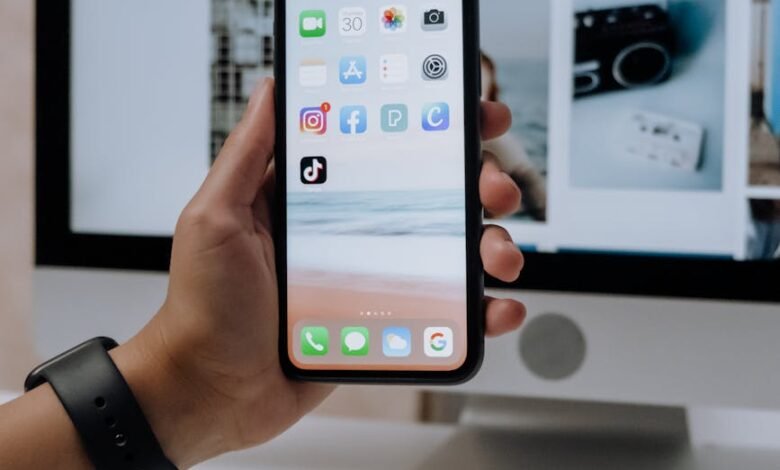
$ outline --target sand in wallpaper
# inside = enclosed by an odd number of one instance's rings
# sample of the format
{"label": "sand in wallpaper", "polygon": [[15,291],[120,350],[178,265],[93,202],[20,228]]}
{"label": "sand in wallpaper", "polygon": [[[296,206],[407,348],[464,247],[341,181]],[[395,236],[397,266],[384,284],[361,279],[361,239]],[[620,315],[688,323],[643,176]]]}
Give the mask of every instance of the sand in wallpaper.
{"label": "sand in wallpaper", "polygon": [[[462,332],[466,327],[466,306],[465,207],[462,191],[436,190],[432,191],[360,192],[322,192],[290,194],[288,201],[288,314],[291,326],[303,321],[359,321],[362,312],[385,312],[394,321],[404,322],[424,318],[435,323],[435,319],[454,324]],[[460,344],[465,345],[465,338],[461,338]]]}

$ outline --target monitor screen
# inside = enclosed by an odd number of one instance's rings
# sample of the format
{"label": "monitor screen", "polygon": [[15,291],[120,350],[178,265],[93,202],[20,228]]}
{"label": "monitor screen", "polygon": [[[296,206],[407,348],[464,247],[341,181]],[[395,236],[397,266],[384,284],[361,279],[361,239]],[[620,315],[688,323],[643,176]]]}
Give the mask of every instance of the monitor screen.
{"label": "monitor screen", "polygon": [[[780,259],[780,60],[774,49],[780,42],[780,6],[778,1],[690,0],[573,0],[562,2],[532,0],[520,2],[481,2],[483,99],[504,101],[513,110],[514,122],[507,136],[485,143],[485,158],[496,159],[523,191],[523,206],[516,216],[499,221],[526,252],[556,261],[570,255],[602,260],[639,257],[686,264],[686,277],[711,260],[721,266]],[[238,121],[256,80],[273,74],[273,0],[172,0],[157,2],[118,0],[71,0],[69,41],[69,231],[75,234],[170,237],[179,213],[201,183],[232,126]],[[556,289],[554,272],[546,272],[547,277],[532,287]],[[559,276],[565,277],[568,264],[558,262]]]}

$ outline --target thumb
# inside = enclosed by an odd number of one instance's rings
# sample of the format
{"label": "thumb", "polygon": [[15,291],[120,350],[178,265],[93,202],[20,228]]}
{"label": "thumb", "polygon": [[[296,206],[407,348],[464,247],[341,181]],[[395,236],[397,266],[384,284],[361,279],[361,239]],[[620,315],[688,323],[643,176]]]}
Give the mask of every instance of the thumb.
{"label": "thumb", "polygon": [[199,193],[210,202],[230,207],[237,206],[251,206],[262,185],[275,143],[275,131],[274,80],[269,78],[264,80],[258,84],[249,102],[244,115],[227,140]]}

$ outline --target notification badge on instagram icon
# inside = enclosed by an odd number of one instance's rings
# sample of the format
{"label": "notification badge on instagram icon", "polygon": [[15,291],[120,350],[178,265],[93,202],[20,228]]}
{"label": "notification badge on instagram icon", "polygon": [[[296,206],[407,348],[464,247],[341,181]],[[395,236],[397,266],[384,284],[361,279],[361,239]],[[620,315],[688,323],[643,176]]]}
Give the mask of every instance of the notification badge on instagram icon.
{"label": "notification badge on instagram icon", "polygon": [[331,107],[329,103],[324,103],[318,107],[311,107],[303,108],[300,113],[300,131],[305,134],[324,135],[327,131],[327,113],[330,111]]}

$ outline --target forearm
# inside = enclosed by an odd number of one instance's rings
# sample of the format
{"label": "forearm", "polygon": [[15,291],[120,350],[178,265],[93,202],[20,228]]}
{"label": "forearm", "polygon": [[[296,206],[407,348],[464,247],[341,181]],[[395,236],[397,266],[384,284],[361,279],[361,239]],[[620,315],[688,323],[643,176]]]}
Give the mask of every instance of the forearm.
{"label": "forearm", "polygon": [[92,467],[81,445],[77,432],[55,394],[49,385],[43,385],[12,402],[0,407],[0,466],[4,469],[28,469],[35,468],[68,469],[83,469]]}
{"label": "forearm", "polygon": [[[148,332],[113,350],[110,354],[133,392],[167,457],[181,469],[223,452],[219,433],[208,432],[217,426],[210,426],[195,397],[198,393],[185,385]],[[53,390],[47,383],[0,408],[0,469],[52,468],[76,469],[91,468],[91,464],[83,448],[77,431]]]}

